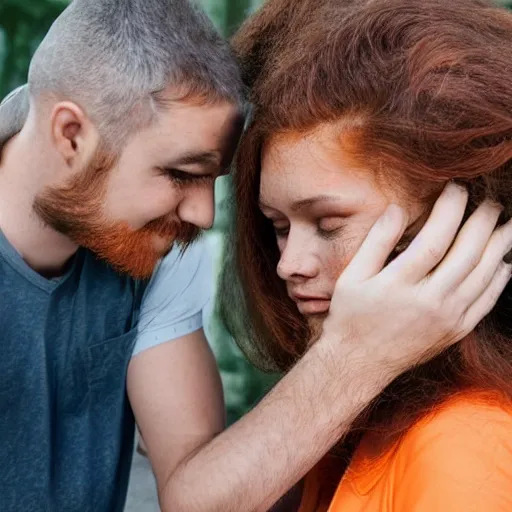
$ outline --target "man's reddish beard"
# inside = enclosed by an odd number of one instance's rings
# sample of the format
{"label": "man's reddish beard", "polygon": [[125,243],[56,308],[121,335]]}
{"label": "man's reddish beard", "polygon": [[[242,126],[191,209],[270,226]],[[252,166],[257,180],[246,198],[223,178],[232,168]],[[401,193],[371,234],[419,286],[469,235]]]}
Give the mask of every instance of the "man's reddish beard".
{"label": "man's reddish beard", "polygon": [[[104,211],[104,203],[108,173],[118,160],[114,157],[108,157],[106,152],[98,151],[87,167],[63,187],[50,187],[36,198],[33,206],[36,213],[46,224],[69,238],[79,246],[85,247],[107,261],[119,271],[127,273],[137,279],[146,279],[150,277],[158,261],[169,252],[174,242],[178,242],[184,249],[200,235],[201,230],[190,224],[180,223],[163,218],[156,219],[138,230],[134,230],[125,222],[107,220]],[[163,250],[157,250],[154,244],[156,236],[168,240],[168,246]]]}

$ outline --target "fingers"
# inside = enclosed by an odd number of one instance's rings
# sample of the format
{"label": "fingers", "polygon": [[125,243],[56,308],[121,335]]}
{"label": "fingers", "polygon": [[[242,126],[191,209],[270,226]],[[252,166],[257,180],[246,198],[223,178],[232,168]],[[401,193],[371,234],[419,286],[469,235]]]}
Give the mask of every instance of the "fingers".
{"label": "fingers", "polygon": [[385,271],[394,274],[399,273],[409,282],[418,282],[427,276],[442,259],[452,244],[463,218],[468,198],[467,190],[450,182],[445,188],[436,202],[432,212],[425,225],[406,250],[388,265]]}
{"label": "fingers", "polygon": [[[448,253],[430,277],[431,282],[448,292],[459,286],[464,280],[478,265],[489,242],[495,228],[502,209],[500,205],[490,201],[484,201],[466,222],[460,231],[454,244],[450,249]],[[495,263],[496,265],[502,257],[500,243],[495,249],[500,257]]]}
{"label": "fingers", "polygon": [[391,204],[386,209],[381,216],[372,227],[363,243],[349,264],[343,272],[342,276],[343,280],[360,281],[370,278],[379,273],[382,269],[388,257],[402,236],[407,224],[405,212],[397,205]]}
{"label": "fingers", "polygon": [[504,264],[503,257],[509,252],[512,246],[512,219],[494,231],[477,266],[475,268],[460,285],[456,292],[457,300],[468,308],[477,300],[478,300],[493,280],[495,275]]}
{"label": "fingers", "polygon": [[464,316],[462,327],[463,331],[468,333],[472,331],[481,320],[493,309],[506,286],[510,281],[512,270],[512,265],[501,262],[497,270],[493,276],[489,285],[476,301],[470,307]]}

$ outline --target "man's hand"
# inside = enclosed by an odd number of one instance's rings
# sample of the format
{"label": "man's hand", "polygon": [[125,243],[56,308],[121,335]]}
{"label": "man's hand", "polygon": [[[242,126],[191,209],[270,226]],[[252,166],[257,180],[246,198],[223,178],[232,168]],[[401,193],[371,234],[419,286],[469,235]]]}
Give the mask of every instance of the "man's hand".
{"label": "man's hand", "polygon": [[398,206],[391,205],[373,227],[360,249],[338,280],[329,315],[324,324],[324,338],[337,340],[343,332],[343,342],[356,343],[363,349],[369,365],[375,363],[397,375],[417,363],[423,362],[468,335],[482,318],[492,309],[510,278],[512,266],[503,262],[503,257],[512,247],[512,221],[494,230],[502,207],[488,201],[483,203],[466,222],[457,236],[467,203],[467,192],[457,185],[449,184],[438,199],[426,224],[407,249],[383,269],[384,264],[406,227],[405,215]]}
{"label": "man's hand", "polygon": [[501,260],[512,245],[512,223],[494,230],[500,211],[499,206],[484,203],[464,225],[454,242],[467,202],[467,192],[454,185],[449,185],[441,196],[425,226],[407,250],[383,269],[384,264],[404,231],[406,221],[400,209],[392,206],[371,231],[360,249],[338,281],[323,334],[298,363],[253,410],[220,435],[187,457],[171,472],[161,491],[162,509],[167,512],[265,512],[302,478],[349,429],[356,416],[399,374],[464,337],[492,308],[509,279],[511,268]]}

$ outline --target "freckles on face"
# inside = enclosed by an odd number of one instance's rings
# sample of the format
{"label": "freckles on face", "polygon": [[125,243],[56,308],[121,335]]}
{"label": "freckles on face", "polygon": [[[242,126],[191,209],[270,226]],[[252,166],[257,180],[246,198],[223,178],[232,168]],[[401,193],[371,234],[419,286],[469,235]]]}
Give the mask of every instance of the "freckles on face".
{"label": "freckles on face", "polygon": [[281,256],[278,268],[280,277],[286,281],[289,290],[296,289],[312,295],[331,296],[337,279],[361,245],[370,229],[392,199],[387,192],[377,185],[371,171],[356,169],[345,159],[339,147],[333,148],[332,137],[327,131],[318,130],[309,134],[281,136],[275,137],[263,149],[260,188],[260,204],[262,212],[273,223]]}

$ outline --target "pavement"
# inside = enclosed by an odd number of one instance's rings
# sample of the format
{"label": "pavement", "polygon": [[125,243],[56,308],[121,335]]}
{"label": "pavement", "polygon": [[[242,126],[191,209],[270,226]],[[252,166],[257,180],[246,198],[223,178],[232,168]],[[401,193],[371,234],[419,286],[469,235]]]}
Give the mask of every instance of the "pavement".
{"label": "pavement", "polygon": [[155,480],[148,459],[135,452],[133,458],[132,469],[125,512],[160,512],[157,496]]}

